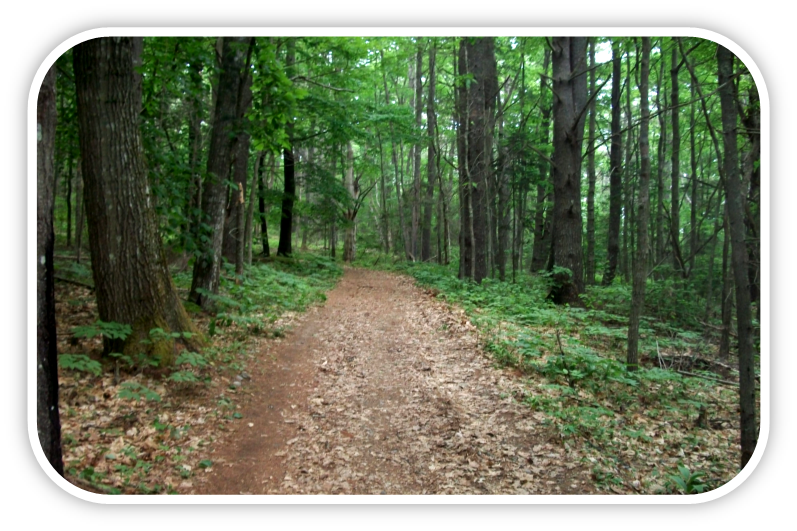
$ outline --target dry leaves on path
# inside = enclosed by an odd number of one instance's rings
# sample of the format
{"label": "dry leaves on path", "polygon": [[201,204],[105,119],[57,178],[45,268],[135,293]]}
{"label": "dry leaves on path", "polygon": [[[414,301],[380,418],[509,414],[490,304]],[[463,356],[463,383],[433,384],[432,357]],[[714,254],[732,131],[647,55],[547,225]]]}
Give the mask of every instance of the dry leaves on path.
{"label": "dry leaves on path", "polygon": [[242,408],[245,422],[236,425],[227,445],[217,448],[214,461],[224,461],[195,492],[207,493],[300,494],[545,494],[595,492],[586,469],[541,424],[541,414],[511,400],[512,393],[520,391],[518,382],[508,371],[495,368],[489,357],[481,351],[475,330],[463,313],[431,298],[406,277],[384,272],[348,268],[338,287],[329,293],[327,305],[312,310],[281,344],[267,346],[256,360],[262,370],[253,372],[252,394]]}

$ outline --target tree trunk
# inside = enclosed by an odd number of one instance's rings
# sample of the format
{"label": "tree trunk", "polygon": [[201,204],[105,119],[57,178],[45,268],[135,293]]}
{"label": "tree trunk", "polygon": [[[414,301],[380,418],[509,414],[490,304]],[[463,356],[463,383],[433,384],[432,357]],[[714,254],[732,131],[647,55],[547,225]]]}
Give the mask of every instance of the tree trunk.
{"label": "tree trunk", "polygon": [[247,208],[246,220],[244,234],[244,241],[246,249],[246,261],[247,265],[251,266],[253,253],[253,232],[254,210],[255,200],[258,193],[258,183],[265,155],[264,152],[259,152],[255,158],[254,169],[251,184],[249,188],[249,200]]}
{"label": "tree trunk", "polygon": [[689,133],[690,139],[690,160],[691,180],[690,223],[690,247],[689,272],[694,270],[698,244],[698,224],[697,220],[698,202],[698,186],[697,163],[697,156],[695,138],[695,109],[696,91],[693,84],[691,88],[690,123]]}
{"label": "tree trunk", "polygon": [[[413,261],[425,259],[421,256],[421,249],[419,243],[419,233],[421,201],[421,148],[420,143],[416,142],[412,147],[413,173],[411,235]],[[414,97],[415,125],[416,131],[420,132],[422,121],[422,51],[420,43],[421,38],[418,38],[418,48],[416,54],[415,68],[410,77],[414,83]]]}
{"label": "tree trunk", "polygon": [[[633,244],[629,245],[630,241],[633,237],[629,221],[633,218],[633,178],[632,163],[634,156],[634,146],[631,91],[632,79],[631,53],[626,53],[627,78],[626,107],[625,113],[626,119],[626,141],[625,160],[623,168],[623,186],[622,199],[623,205],[622,228],[622,240],[620,260],[620,271],[625,281],[630,280],[630,270],[629,247],[633,248]],[[638,63],[638,53],[635,61]]]}
{"label": "tree trunk", "polygon": [[353,173],[353,148],[350,140],[347,144],[347,154],[344,185],[350,196],[351,204],[343,214],[347,222],[344,235],[344,251],[343,256],[344,262],[352,263],[356,258],[356,218],[357,212],[356,203],[359,195],[358,185],[355,183]]}
{"label": "tree trunk", "polygon": [[741,434],[741,468],[745,468],[755,449],[758,432],[756,420],[755,371],[751,307],[748,271],[748,255],[745,239],[744,197],[739,174],[737,143],[737,113],[733,72],[734,54],[719,44],[717,49],[718,79],[722,118],[724,158],[724,177],[731,235],[733,276],[735,281],[735,287],[737,315],[737,331],[739,343],[740,420]]}
{"label": "tree trunk", "polygon": [[671,203],[670,224],[671,241],[673,248],[673,266],[676,271],[684,271],[684,266],[679,259],[681,254],[679,249],[680,239],[680,134],[679,120],[680,116],[679,101],[679,89],[678,74],[679,70],[677,45],[673,41],[671,65],[671,104],[673,109],[671,114],[672,122],[672,145],[671,168]]}
{"label": "tree trunk", "polygon": [[[473,238],[473,225],[471,215],[471,196],[472,188],[467,158],[468,148],[468,90],[464,81],[460,81],[456,91],[457,127],[457,151],[458,159],[460,206],[460,272],[459,277],[463,279],[468,278],[473,279],[474,275],[473,270],[474,257]],[[464,76],[468,71],[466,48],[464,38],[460,42],[457,63],[457,73],[458,77]]]}
{"label": "tree trunk", "polygon": [[435,180],[437,179],[437,157],[435,141],[436,132],[435,95],[435,58],[436,51],[434,42],[431,42],[429,52],[429,71],[427,79],[428,86],[427,109],[427,137],[428,141],[427,154],[427,179],[423,213],[421,255],[422,261],[427,262],[431,257],[431,230],[433,213]]}
{"label": "tree trunk", "polygon": [[76,202],[75,244],[76,254],[76,262],[80,263],[81,259],[83,240],[85,213],[85,203],[83,191],[84,190],[82,172],[82,164],[79,159],[76,174],[76,184],[75,188]]}
{"label": "tree trunk", "polygon": [[489,230],[488,221],[488,200],[487,189],[491,171],[492,133],[495,109],[495,99],[498,91],[497,74],[494,45],[494,38],[465,38],[460,42],[464,49],[466,73],[472,75],[473,79],[466,91],[466,100],[467,120],[466,157],[469,180],[473,185],[470,194],[474,242],[473,280],[479,283],[488,275]]}
{"label": "tree trunk", "polygon": [[217,294],[219,285],[225,209],[227,197],[235,127],[238,116],[238,102],[246,53],[251,38],[245,37],[230,37],[222,39],[221,48],[221,70],[215,104],[207,167],[207,176],[204,183],[202,195],[202,208],[204,223],[209,228],[200,240],[200,253],[195,262],[189,299],[209,312],[213,307],[212,299],[206,294]]}
{"label": "tree trunk", "polygon": [[44,455],[59,475],[63,475],[60,416],[58,406],[58,379],[53,257],[54,244],[53,216],[55,193],[54,151],[57,115],[56,102],[56,73],[54,65],[45,76],[37,98],[37,307],[37,392],[37,433]]}
{"label": "tree trunk", "polygon": [[560,271],[554,273],[555,284],[550,297],[557,304],[584,305],[579,296],[584,290],[582,255],[581,174],[581,160],[587,100],[586,37],[558,37],[553,39],[552,61],[553,69],[553,91],[555,95],[553,108],[554,124],[553,182],[554,188],[553,254],[555,267],[566,268],[570,274]]}
{"label": "tree trunk", "polygon": [[[665,110],[667,106],[667,101],[666,84],[664,77],[666,58],[663,54],[660,57],[661,68],[660,69],[656,97],[660,134],[658,144],[657,192],[656,235],[656,262],[658,263],[664,260],[666,242],[664,222],[664,197],[665,191],[664,180],[665,153],[667,142],[667,123]],[[659,98],[659,93],[664,94],[660,102]],[[661,41],[659,45],[661,47]]]}
{"label": "tree trunk", "polygon": [[[277,255],[286,257],[292,255],[292,239],[293,207],[296,191],[294,159],[293,144],[293,131],[294,127],[293,120],[289,119],[285,127],[289,146],[283,149],[284,169],[284,186],[282,204],[282,211],[280,227],[280,234]],[[294,76],[295,50],[295,38],[291,37],[287,40],[286,74],[289,79]]]}
{"label": "tree trunk", "polygon": [[602,285],[607,286],[611,285],[616,275],[619,255],[619,247],[620,225],[622,209],[622,178],[621,93],[621,65],[622,56],[619,43],[615,38],[612,42],[612,60],[611,119],[610,170],[610,205],[608,231],[607,265],[602,278]]}
{"label": "tree trunk", "polygon": [[715,228],[714,232],[715,236],[712,238],[711,247],[709,254],[709,269],[708,267],[705,313],[704,318],[705,322],[709,322],[711,316],[713,292],[714,272],[715,255],[716,251],[717,237],[720,227],[723,221],[720,215],[720,206],[722,202],[720,197],[718,197],[715,215]]}
{"label": "tree trunk", "polygon": [[[85,206],[88,220],[93,276],[99,316],[102,321],[132,325],[132,332],[125,342],[106,340],[106,352],[139,353],[142,348],[141,340],[149,338],[150,329],[160,328],[165,331],[192,334],[184,341],[192,348],[201,347],[203,340],[182,306],[165,261],[152,202],[138,121],[141,96],[141,87],[134,69],[134,50],[137,38],[101,38],[87,41],[74,47],[73,54],[78,110],[79,135],[85,186]],[[172,364],[175,351],[173,339],[153,340],[146,350],[163,365]]]}
{"label": "tree trunk", "polygon": [[648,249],[648,226],[650,205],[649,198],[650,163],[649,146],[649,117],[648,94],[649,67],[651,46],[650,37],[642,37],[642,49],[640,82],[639,86],[640,94],[640,107],[641,117],[639,143],[641,166],[639,181],[639,198],[637,206],[637,256],[633,274],[632,301],[629,321],[627,359],[626,364],[628,370],[633,371],[637,369],[638,357],[639,326],[644,307]]}
{"label": "tree trunk", "polygon": [[238,223],[243,219],[242,215],[246,205],[240,202],[239,194],[242,189],[245,197],[247,189],[249,156],[251,138],[244,126],[245,115],[252,103],[251,76],[245,72],[241,95],[242,99],[238,103],[237,118],[241,123],[242,128],[233,146],[233,180],[235,187],[230,190],[226,211],[222,252],[223,256],[228,262],[236,264],[236,271],[238,267],[237,258],[239,254],[239,247],[244,244],[244,233],[245,227]]}
{"label": "tree trunk", "polygon": [[70,152],[67,156],[68,160],[68,165],[65,196],[67,211],[66,220],[67,224],[66,239],[66,244],[67,248],[71,248],[72,244],[72,191],[73,169],[73,160]]}
{"label": "tree trunk", "polygon": [[724,231],[722,261],[722,271],[721,314],[722,328],[718,352],[719,357],[724,360],[729,358],[730,354],[730,331],[732,323],[732,286],[730,276],[730,243],[731,239],[727,208],[727,200],[723,216]]}
{"label": "tree trunk", "polygon": [[[259,196],[258,201],[258,205],[261,227],[262,252],[262,256],[266,257],[270,257],[270,251],[268,237],[267,219],[268,211],[266,207],[265,200],[266,191],[269,189],[265,180],[265,175],[260,175],[258,178]],[[269,180],[276,171],[276,163],[274,154],[270,153],[269,174]]]}

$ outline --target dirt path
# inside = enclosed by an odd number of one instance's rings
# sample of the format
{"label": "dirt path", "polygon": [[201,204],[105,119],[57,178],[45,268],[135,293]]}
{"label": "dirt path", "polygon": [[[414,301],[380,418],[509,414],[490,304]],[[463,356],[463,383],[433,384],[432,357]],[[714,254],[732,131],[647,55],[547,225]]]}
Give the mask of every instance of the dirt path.
{"label": "dirt path", "polygon": [[246,387],[253,391],[242,406],[243,419],[235,424],[227,444],[213,455],[214,468],[197,488],[197,493],[225,494],[545,494],[594,492],[585,466],[569,462],[566,450],[539,422],[543,417],[510,397],[518,378],[508,371],[493,368],[490,358],[479,350],[475,330],[465,317],[417,288],[409,278],[388,273],[348,268],[338,287],[329,293],[326,305],[311,310],[282,342],[266,347]]}

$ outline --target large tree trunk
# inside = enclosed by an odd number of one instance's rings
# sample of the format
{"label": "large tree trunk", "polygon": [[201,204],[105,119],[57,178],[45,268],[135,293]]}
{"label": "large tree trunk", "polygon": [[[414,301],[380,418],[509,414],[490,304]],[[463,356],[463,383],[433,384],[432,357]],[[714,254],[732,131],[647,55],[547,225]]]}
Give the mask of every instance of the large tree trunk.
{"label": "large tree trunk", "polygon": [[436,120],[434,99],[435,95],[435,55],[436,51],[434,42],[431,42],[429,52],[429,71],[427,79],[428,87],[427,110],[427,138],[428,142],[427,153],[427,175],[426,192],[424,200],[422,231],[421,258],[424,262],[431,259],[431,239],[432,217],[434,205],[434,189],[437,176],[437,160],[435,140],[436,132]]}
{"label": "large tree trunk", "polygon": [[642,49],[640,82],[639,86],[640,94],[640,108],[641,116],[639,146],[641,161],[641,169],[639,179],[639,197],[637,207],[637,256],[633,273],[632,300],[628,331],[627,368],[632,371],[637,370],[638,360],[638,346],[640,321],[644,307],[645,295],[645,285],[647,276],[648,236],[648,226],[650,205],[649,198],[650,161],[648,132],[649,126],[648,89],[650,54],[651,48],[650,37],[642,37]]}
{"label": "large tree trunk", "polygon": [[620,226],[622,206],[622,181],[621,108],[621,62],[622,56],[619,43],[616,39],[612,41],[612,60],[611,117],[610,172],[610,206],[609,211],[607,265],[602,278],[602,285],[607,286],[611,285],[615,277],[618,265]]}
{"label": "large tree trunk", "polygon": [[[239,194],[242,189],[245,198],[247,187],[251,137],[244,126],[233,145],[233,180],[235,187],[230,189],[229,197],[225,211],[224,233],[222,249],[222,254],[227,261],[236,264],[236,271],[239,265],[237,259],[239,248],[244,242],[244,233],[245,227],[239,224],[246,205],[240,201]],[[251,76],[244,72],[245,77],[242,87],[241,99],[238,103],[237,110],[237,118],[243,126],[245,114],[252,103]]]}
{"label": "large tree trunk", "polygon": [[491,168],[492,137],[495,109],[495,100],[498,92],[497,69],[495,58],[494,38],[463,38],[461,45],[464,49],[466,72],[474,77],[467,90],[465,107],[467,114],[466,158],[469,180],[473,185],[470,192],[470,197],[472,210],[473,244],[474,249],[473,280],[480,282],[488,275],[488,201],[487,190]]}
{"label": "large tree trunk", "polygon": [[[294,126],[293,121],[289,120],[285,127],[289,146],[284,148],[283,152],[284,184],[282,204],[282,212],[280,226],[280,234],[277,255],[286,257],[292,255],[293,208],[296,190],[293,142],[293,132]],[[287,77],[292,79],[294,72],[296,38],[291,37],[287,40],[286,73]]]}
{"label": "large tree trunk", "polygon": [[748,269],[748,255],[745,239],[744,197],[739,174],[737,143],[737,113],[733,72],[734,54],[719,44],[717,49],[718,79],[722,117],[724,158],[724,177],[732,246],[732,266],[735,285],[737,316],[737,329],[739,344],[740,420],[741,434],[741,465],[743,469],[752,456],[756,446],[758,431],[756,420],[755,377],[755,367],[751,308]]}
{"label": "large tree trunk", "polygon": [[58,405],[58,384],[53,252],[54,248],[53,214],[55,190],[54,151],[57,115],[56,106],[56,73],[54,65],[45,76],[37,100],[37,364],[37,413],[36,417],[38,438],[45,456],[58,474],[63,475],[60,419]]}
{"label": "large tree trunk", "polygon": [[[456,90],[457,130],[457,149],[459,180],[460,219],[460,271],[458,276],[462,279],[474,277],[473,268],[474,257],[473,238],[473,225],[471,215],[471,182],[467,159],[468,147],[468,94],[466,83],[461,80]],[[463,76],[468,70],[466,49],[464,39],[460,41],[457,62],[457,76]]]}
{"label": "large tree trunk", "polygon": [[200,254],[195,261],[192,284],[189,299],[206,310],[211,310],[213,306],[212,300],[205,295],[218,293],[225,212],[232,154],[233,136],[238,116],[238,100],[243,77],[241,73],[245,63],[247,48],[250,43],[250,37],[230,37],[223,39],[221,50],[221,68],[215,105],[207,167],[207,173],[202,194],[202,208],[204,223],[209,229],[205,235],[206,240],[200,244]]}
{"label": "large tree trunk", "polygon": [[760,321],[760,178],[760,103],[757,87],[749,87],[747,112],[742,113],[741,118],[750,146],[742,165],[744,172],[743,181],[748,183],[749,189],[747,196],[745,210],[746,214],[745,221],[748,237],[747,243],[748,253],[749,278],[751,297],[751,303],[756,307],[756,319]]}
{"label": "large tree trunk", "polygon": [[558,37],[553,39],[552,62],[553,67],[554,117],[554,138],[553,171],[554,193],[553,248],[554,266],[568,269],[571,274],[555,273],[555,285],[551,293],[552,300],[558,304],[584,305],[579,296],[584,290],[582,255],[581,175],[581,160],[587,100],[586,37]]}
{"label": "large tree trunk", "polygon": [[[106,340],[106,352],[138,353],[142,347],[141,340],[148,338],[151,329],[160,328],[166,331],[193,334],[186,342],[193,348],[201,346],[203,340],[182,306],[165,261],[148,182],[138,118],[141,99],[141,86],[134,68],[134,48],[141,49],[135,38],[101,38],[80,43],[73,51],[78,109],[79,133],[85,188],[85,204],[88,221],[93,274],[99,317],[103,321],[132,325],[132,333],[125,342]],[[147,350],[163,365],[171,364],[174,354],[173,339],[152,341]]]}

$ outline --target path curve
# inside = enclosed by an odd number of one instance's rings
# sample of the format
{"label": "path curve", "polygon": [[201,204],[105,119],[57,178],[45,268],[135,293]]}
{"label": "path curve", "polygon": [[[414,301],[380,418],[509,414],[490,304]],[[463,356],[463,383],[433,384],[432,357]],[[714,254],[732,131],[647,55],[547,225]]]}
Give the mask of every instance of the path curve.
{"label": "path curve", "polygon": [[494,367],[490,357],[480,350],[475,330],[463,313],[431,297],[405,276],[385,272],[347,268],[338,286],[329,293],[326,305],[311,309],[282,342],[268,345],[259,355],[249,388],[253,391],[242,406],[243,417],[213,456],[214,467],[197,493],[216,494],[578,494],[594,492],[586,467],[569,461],[566,448],[541,423],[542,415],[512,400],[512,390],[520,390],[517,374]]}

